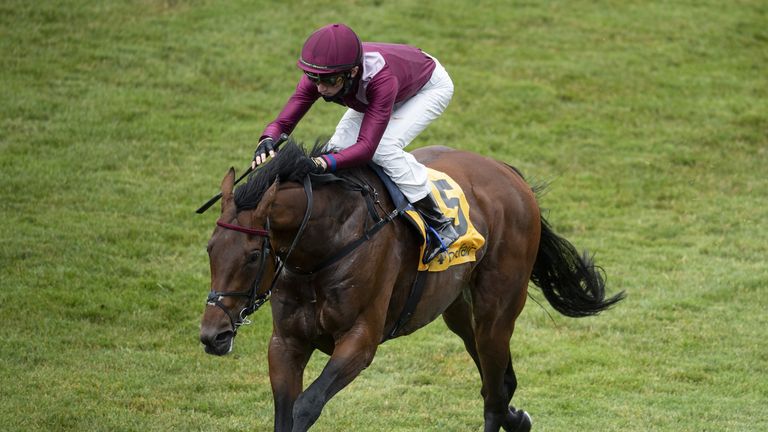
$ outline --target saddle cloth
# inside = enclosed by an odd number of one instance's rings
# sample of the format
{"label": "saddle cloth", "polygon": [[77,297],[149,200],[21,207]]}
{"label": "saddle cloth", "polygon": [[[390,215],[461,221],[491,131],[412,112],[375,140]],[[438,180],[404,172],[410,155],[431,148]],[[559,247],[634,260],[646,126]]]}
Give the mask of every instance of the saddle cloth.
{"label": "saddle cloth", "polygon": [[[454,227],[460,235],[459,239],[449,247],[447,251],[439,255],[426,265],[419,259],[419,271],[439,272],[459,264],[476,261],[476,251],[484,245],[485,239],[475,228],[471,221],[469,205],[460,186],[445,173],[428,168],[428,176],[432,189],[432,193],[441,209],[446,216],[454,219]],[[405,211],[400,215],[417,231],[421,238],[420,251],[420,257],[424,256],[429,241],[438,241],[431,232],[425,229],[425,222],[420,213],[410,204],[406,205],[407,200],[399,189],[380,167],[374,164],[368,164],[381,179],[397,208],[405,207]]]}

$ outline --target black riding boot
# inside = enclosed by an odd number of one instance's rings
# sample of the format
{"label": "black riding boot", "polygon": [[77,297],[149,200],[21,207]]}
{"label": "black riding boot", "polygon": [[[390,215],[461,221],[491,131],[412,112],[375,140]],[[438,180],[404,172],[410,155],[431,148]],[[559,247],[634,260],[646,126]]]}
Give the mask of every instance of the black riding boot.
{"label": "black riding boot", "polygon": [[412,204],[423,216],[428,226],[434,229],[438,236],[441,244],[434,244],[438,242],[432,241],[428,241],[428,248],[423,259],[423,263],[428,263],[438,255],[447,250],[449,246],[455,242],[459,236],[453,225],[455,219],[446,217],[441,210],[431,194],[425,197]]}

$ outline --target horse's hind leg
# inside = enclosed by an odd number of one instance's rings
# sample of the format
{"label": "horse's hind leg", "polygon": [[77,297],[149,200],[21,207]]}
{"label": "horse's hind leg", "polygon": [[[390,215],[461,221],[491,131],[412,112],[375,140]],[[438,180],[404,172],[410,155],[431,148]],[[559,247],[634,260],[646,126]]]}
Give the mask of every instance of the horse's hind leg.
{"label": "horse's hind leg", "polygon": [[[443,314],[443,319],[450,330],[462,338],[467,351],[475,363],[482,379],[484,378],[475,338],[471,305],[464,297],[459,297]],[[496,427],[497,432],[501,426],[506,430],[523,432],[530,429],[530,418],[522,411],[516,411],[512,408],[507,408],[503,419],[497,418],[491,421],[490,428]],[[502,398],[505,402],[502,406],[506,408],[510,403],[517,386],[516,376],[513,368],[509,351],[507,350],[508,361],[503,374],[503,381]],[[486,393],[484,389],[484,398]]]}
{"label": "horse's hind leg", "polygon": [[502,426],[505,431],[514,432],[526,432],[530,431],[533,422],[527,412],[520,410],[516,410],[510,403],[516,389],[517,383],[515,373],[512,366],[511,355],[504,378],[504,386],[508,399],[507,403],[508,407]]}
{"label": "horse's hind leg", "polygon": [[462,295],[452,303],[442,315],[447,327],[456,334],[463,340],[465,348],[473,360],[482,378],[482,372],[479,357],[477,351],[472,322],[472,316],[471,307],[468,301]]}
{"label": "horse's hind leg", "polygon": [[526,412],[514,410],[510,404],[517,386],[517,381],[512,364],[509,344],[514,328],[514,324],[523,307],[527,291],[528,273],[522,272],[500,271],[498,267],[493,271],[479,272],[473,292],[473,305],[474,333],[482,378],[482,394],[484,401],[485,432],[497,432],[503,427],[505,431],[518,432],[526,432],[530,430],[531,422]]}

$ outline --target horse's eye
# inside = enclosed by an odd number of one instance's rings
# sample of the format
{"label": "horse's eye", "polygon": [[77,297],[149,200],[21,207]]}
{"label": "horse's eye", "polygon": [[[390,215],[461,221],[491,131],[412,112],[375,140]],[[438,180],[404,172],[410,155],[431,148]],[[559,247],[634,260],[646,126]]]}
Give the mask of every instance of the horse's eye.
{"label": "horse's eye", "polygon": [[261,255],[261,251],[259,250],[254,250],[256,251],[252,251],[249,256],[248,259],[249,264],[252,263],[256,263],[258,262]]}

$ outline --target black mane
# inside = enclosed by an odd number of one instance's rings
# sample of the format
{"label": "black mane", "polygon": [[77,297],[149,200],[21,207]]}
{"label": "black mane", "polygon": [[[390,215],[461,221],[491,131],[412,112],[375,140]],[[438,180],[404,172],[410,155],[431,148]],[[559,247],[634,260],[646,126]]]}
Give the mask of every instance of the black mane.
{"label": "black mane", "polygon": [[325,143],[318,139],[309,151],[290,138],[280,148],[275,157],[262,166],[256,169],[248,178],[247,183],[240,186],[235,190],[235,202],[238,211],[256,208],[262,197],[266,191],[277,178],[282,182],[288,181],[299,182],[303,181],[295,173],[300,163],[307,158],[320,155]]}

